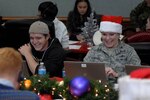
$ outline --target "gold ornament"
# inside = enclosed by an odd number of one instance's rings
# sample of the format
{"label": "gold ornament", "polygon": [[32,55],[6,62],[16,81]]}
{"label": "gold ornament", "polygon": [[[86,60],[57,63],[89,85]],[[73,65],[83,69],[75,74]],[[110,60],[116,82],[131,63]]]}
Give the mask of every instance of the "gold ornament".
{"label": "gold ornament", "polygon": [[28,79],[24,81],[25,88],[28,89],[30,88],[31,84],[31,80],[28,80]]}

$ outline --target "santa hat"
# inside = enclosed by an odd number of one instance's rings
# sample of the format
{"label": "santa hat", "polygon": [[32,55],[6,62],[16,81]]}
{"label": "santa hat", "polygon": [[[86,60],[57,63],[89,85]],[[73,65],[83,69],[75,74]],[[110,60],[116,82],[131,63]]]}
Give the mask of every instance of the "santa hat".
{"label": "santa hat", "polygon": [[122,27],[121,22],[122,24],[122,18],[123,20],[122,16],[102,16],[101,23],[100,22],[100,27],[99,31],[102,32],[109,32],[120,33],[121,35],[122,31]]}
{"label": "santa hat", "polygon": [[121,77],[118,79],[119,89],[119,100],[150,100],[150,94],[149,96],[150,90],[150,68],[148,67],[146,68],[142,68],[135,70],[130,73],[130,76],[127,76]]}

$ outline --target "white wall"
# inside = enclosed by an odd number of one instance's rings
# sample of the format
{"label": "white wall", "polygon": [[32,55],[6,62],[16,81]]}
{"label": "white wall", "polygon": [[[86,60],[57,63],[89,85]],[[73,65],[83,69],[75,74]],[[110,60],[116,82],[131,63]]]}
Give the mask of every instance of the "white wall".
{"label": "white wall", "polygon": [[[39,4],[44,1],[51,1],[49,0],[0,0],[0,15],[3,16],[33,16],[37,15],[37,9]],[[128,17],[130,13],[130,11],[142,0],[89,0],[91,3],[92,8],[99,14],[116,15],[120,15],[126,17]],[[58,17],[59,16],[67,16],[69,11],[73,9],[74,4],[75,0],[50,0],[56,3],[59,9]]]}

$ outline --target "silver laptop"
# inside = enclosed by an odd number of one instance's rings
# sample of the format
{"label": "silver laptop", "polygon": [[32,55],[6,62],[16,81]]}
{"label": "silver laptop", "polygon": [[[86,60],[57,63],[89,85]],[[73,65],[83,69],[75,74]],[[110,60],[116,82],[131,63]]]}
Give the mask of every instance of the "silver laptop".
{"label": "silver laptop", "polygon": [[143,65],[139,66],[131,65],[125,65],[125,69],[128,76],[132,71],[142,68],[148,68],[149,67],[150,69],[150,66]]}
{"label": "silver laptop", "polygon": [[66,77],[71,78],[71,79],[77,76],[83,76],[89,79],[90,80],[101,80],[103,84],[104,83],[108,81],[107,80],[105,72],[105,64],[103,63],[90,63],[84,62],[68,61],[64,61],[64,69]]}

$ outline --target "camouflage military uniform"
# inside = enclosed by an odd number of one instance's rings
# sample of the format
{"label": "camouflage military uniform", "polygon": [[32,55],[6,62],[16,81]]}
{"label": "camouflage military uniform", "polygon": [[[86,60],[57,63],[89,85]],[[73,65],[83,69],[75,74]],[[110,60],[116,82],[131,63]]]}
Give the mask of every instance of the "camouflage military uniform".
{"label": "camouflage military uniform", "polygon": [[84,62],[102,62],[106,64],[105,66],[111,67],[114,71],[118,73],[120,77],[121,76],[126,75],[125,72],[125,64],[140,65],[141,65],[141,61],[139,57],[133,47],[129,46],[129,45],[122,42],[120,42],[118,46],[115,48],[109,49],[105,47],[103,43],[97,46],[94,46],[87,54],[84,59]]}
{"label": "camouflage military uniform", "polygon": [[131,11],[130,16],[131,22],[134,27],[135,28],[139,28],[143,31],[145,31],[146,27],[146,25],[148,17],[150,17],[150,7],[148,7],[146,2],[144,0],[143,2],[139,4],[136,8]]}

